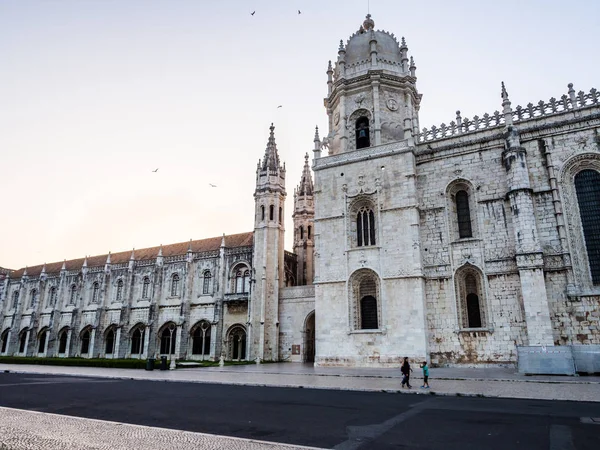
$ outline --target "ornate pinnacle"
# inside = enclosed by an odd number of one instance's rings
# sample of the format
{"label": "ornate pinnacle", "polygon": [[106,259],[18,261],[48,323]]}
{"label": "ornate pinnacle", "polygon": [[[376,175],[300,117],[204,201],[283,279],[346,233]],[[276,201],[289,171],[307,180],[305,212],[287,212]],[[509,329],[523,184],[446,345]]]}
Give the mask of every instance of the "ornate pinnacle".
{"label": "ornate pinnacle", "polygon": [[507,127],[513,123],[512,118],[512,112],[511,103],[508,97],[508,93],[505,86],[503,80],[501,84],[502,90],[501,96],[503,100],[502,104],[503,108],[503,112],[505,119],[505,124]]}
{"label": "ornate pinnacle", "polygon": [[332,64],[331,60],[330,59],[328,63],[328,67],[327,71],[329,72],[332,72],[333,71]]}
{"label": "ornate pinnacle", "polygon": [[508,94],[506,89],[505,86],[504,82],[502,80],[501,85],[501,96],[503,100],[508,100]]}
{"label": "ornate pinnacle", "polygon": [[340,40],[339,48],[338,51],[340,52],[345,51],[343,40]]}
{"label": "ornate pinnacle", "polygon": [[130,258],[130,260],[133,260],[131,261],[135,260],[135,248],[133,248],[132,251]]}
{"label": "ornate pinnacle", "polygon": [[314,140],[315,142],[319,141],[320,143],[320,140],[318,126],[316,126],[315,129],[315,133]]}
{"label": "ornate pinnacle", "polygon": [[401,39],[401,46],[403,47],[407,47],[405,38],[404,35]]}

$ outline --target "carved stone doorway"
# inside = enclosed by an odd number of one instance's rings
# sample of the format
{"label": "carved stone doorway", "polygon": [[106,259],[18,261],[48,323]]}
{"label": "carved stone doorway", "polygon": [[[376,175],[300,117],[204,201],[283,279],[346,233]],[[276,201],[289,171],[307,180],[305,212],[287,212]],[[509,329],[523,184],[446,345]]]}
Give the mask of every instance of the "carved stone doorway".
{"label": "carved stone doorway", "polygon": [[315,313],[313,310],[307,317],[305,321],[305,325],[304,334],[305,338],[304,347],[304,362],[310,363],[314,363],[315,357]]}

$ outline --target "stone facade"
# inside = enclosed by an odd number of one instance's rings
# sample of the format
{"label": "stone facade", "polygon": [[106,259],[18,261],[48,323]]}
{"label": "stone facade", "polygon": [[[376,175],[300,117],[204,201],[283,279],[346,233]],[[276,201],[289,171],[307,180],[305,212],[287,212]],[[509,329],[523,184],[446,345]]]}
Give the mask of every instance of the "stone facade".
{"label": "stone facade", "polygon": [[284,251],[286,174],[278,155],[273,125],[264,155],[256,170],[254,232],[0,272],[0,354],[25,356],[146,357],[172,353],[176,359],[282,360],[344,366],[397,366],[404,355],[436,364],[514,364],[518,346],[600,345],[600,92],[576,92],[571,84],[562,97],[514,107],[503,84],[497,111],[468,119],[458,114],[450,123],[419,130],[420,94],[417,89],[416,67],[404,39],[376,29],[369,15],[358,31],[339,47],[336,64],[328,64],[326,108],[330,126],[323,140],[315,132],[311,173],[308,155],[293,201],[294,253]]}

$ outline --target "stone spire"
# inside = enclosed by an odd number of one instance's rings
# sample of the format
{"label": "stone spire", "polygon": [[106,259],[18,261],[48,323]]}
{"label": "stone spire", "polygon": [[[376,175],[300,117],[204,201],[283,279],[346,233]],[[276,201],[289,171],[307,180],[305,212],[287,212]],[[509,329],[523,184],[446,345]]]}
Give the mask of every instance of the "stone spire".
{"label": "stone spire", "polygon": [[106,273],[110,272],[111,262],[111,253],[109,250],[105,264],[105,268],[104,269]]}
{"label": "stone spire", "polygon": [[274,131],[275,127],[274,127],[273,122],[270,127],[270,134],[265,152],[264,158],[262,162],[262,170],[265,171],[265,170],[276,171],[280,166],[280,162],[276,144],[275,140]]}
{"label": "stone spire", "polygon": [[299,185],[297,189],[297,193],[299,196],[310,195],[312,196],[314,191],[313,184],[312,176],[309,163],[309,156],[307,152],[305,155],[305,162],[302,177]]}
{"label": "stone spire", "polygon": [[508,97],[508,93],[506,89],[503,80],[501,83],[501,96],[503,100],[502,104],[503,108],[503,112],[505,119],[505,125],[507,126],[512,125],[512,112],[511,103]]}

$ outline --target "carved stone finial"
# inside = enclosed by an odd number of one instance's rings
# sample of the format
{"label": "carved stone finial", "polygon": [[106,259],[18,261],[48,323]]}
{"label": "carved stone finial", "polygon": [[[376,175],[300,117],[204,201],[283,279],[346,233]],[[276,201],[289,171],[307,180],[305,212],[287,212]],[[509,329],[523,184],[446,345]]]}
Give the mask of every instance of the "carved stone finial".
{"label": "carved stone finial", "polygon": [[505,124],[507,127],[513,124],[512,117],[512,112],[511,103],[508,97],[508,93],[505,86],[504,82],[501,83],[502,91],[502,97],[503,101],[502,104],[503,108],[503,112],[505,119]]}
{"label": "carved stone finial", "polygon": [[370,14],[367,14],[365,19],[361,28],[365,28],[363,29],[367,31],[374,29],[375,24]]}
{"label": "carved stone finial", "polygon": [[326,71],[330,72],[333,71],[332,64],[331,60],[329,60],[328,65],[328,70]]}
{"label": "carved stone finial", "polygon": [[503,100],[509,99],[508,98],[508,94],[506,89],[505,86],[504,82],[502,80],[501,85],[501,95]]}
{"label": "carved stone finial", "polygon": [[320,141],[319,132],[318,125],[317,127],[316,125],[315,130],[314,142]]}
{"label": "carved stone finial", "polygon": [[406,42],[404,35],[401,39],[401,45],[402,47],[406,47],[406,45],[407,47]]}
{"label": "carved stone finial", "polygon": [[343,40],[340,40],[339,49],[337,50],[341,52],[344,51],[345,51]]}

